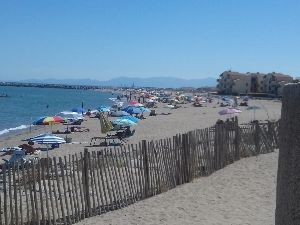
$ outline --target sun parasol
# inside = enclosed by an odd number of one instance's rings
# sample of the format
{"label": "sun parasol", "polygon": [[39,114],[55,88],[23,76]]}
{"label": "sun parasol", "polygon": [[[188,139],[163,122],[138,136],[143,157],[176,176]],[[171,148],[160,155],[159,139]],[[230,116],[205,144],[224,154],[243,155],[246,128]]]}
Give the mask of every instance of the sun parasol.
{"label": "sun parasol", "polygon": [[62,144],[67,142],[62,138],[57,136],[56,136],[52,134],[46,133],[33,137],[26,140],[29,141],[35,142],[39,144],[45,144],[47,147],[47,158],[48,156],[48,151],[49,145],[56,144]]}
{"label": "sun parasol", "polygon": [[50,125],[54,124],[61,123],[65,122],[65,119],[60,116],[45,116],[40,118],[34,122],[33,121],[33,125]]}
{"label": "sun parasol", "polygon": [[123,119],[127,119],[133,121],[135,123],[139,122],[140,120],[140,119],[133,116],[124,116],[120,118]]}
{"label": "sun parasol", "polygon": [[123,127],[132,126],[136,125],[136,123],[128,119],[123,119],[122,118],[112,121],[113,124]]}
{"label": "sun parasol", "polygon": [[233,108],[226,108],[220,111],[219,112],[220,115],[236,115],[242,112],[243,111]]}
{"label": "sun parasol", "polygon": [[139,108],[131,106],[129,106],[125,108],[122,110],[132,115],[133,114],[141,114],[144,112]]}

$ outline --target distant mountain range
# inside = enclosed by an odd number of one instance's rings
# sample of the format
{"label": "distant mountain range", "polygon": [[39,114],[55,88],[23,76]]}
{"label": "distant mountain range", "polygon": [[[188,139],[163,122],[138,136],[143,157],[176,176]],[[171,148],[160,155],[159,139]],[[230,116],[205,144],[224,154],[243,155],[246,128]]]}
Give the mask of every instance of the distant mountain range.
{"label": "distant mountain range", "polygon": [[30,83],[38,83],[55,84],[78,85],[104,86],[123,87],[130,87],[134,84],[135,87],[147,87],[170,88],[193,87],[197,88],[200,87],[216,87],[216,79],[211,77],[198,79],[186,79],[170,77],[161,77],[141,78],[123,77],[119,77],[104,81],[88,79],[40,79],[42,80],[36,79],[32,79],[22,80],[19,82]]}

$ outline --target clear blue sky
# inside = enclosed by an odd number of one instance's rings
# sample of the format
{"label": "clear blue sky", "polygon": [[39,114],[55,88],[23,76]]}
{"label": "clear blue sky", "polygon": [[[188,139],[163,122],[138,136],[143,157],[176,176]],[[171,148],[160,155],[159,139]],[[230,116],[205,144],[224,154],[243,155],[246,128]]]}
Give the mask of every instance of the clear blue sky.
{"label": "clear blue sky", "polygon": [[159,76],[169,76],[189,78],[216,77],[223,71],[229,69],[244,72],[270,72],[274,71],[286,73],[295,76],[300,76],[300,0],[180,0],[39,0],[0,0],[0,80],[17,80],[31,78],[88,78],[102,80],[120,76],[142,77]]}

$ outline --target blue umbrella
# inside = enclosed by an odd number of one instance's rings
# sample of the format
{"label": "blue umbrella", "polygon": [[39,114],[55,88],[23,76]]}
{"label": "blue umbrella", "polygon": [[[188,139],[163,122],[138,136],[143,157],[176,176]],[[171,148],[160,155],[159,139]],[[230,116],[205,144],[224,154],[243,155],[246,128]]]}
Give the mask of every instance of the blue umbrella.
{"label": "blue umbrella", "polygon": [[112,124],[121,126],[123,127],[132,126],[136,125],[136,123],[132,121],[127,119],[121,119],[123,118],[112,121]]}
{"label": "blue umbrella", "polygon": [[143,112],[140,108],[132,107],[129,106],[125,108],[122,110],[132,115],[133,114],[142,114]]}
{"label": "blue umbrella", "polygon": [[108,106],[99,106],[101,107],[97,108],[100,112],[110,112],[110,107]]}
{"label": "blue umbrella", "polygon": [[151,112],[151,110],[145,107],[139,107],[140,110],[141,108],[142,112]]}
{"label": "blue umbrella", "polygon": [[132,116],[124,116],[120,118],[123,119],[127,119],[132,121],[136,123],[140,121],[141,120],[137,118]]}
{"label": "blue umbrella", "polygon": [[101,112],[110,112],[110,109],[105,107],[101,107],[103,108],[99,107],[98,110]]}
{"label": "blue umbrella", "polygon": [[71,110],[72,112],[83,113],[87,112],[87,110],[81,107],[76,107]]}

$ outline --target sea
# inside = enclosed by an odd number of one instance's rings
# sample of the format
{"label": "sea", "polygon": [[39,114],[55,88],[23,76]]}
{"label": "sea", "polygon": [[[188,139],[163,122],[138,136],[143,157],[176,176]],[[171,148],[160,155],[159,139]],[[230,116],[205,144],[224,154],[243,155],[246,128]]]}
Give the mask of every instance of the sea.
{"label": "sea", "polygon": [[20,87],[19,87],[0,86],[0,95],[7,93],[8,97],[0,97],[0,138],[29,128],[34,121],[43,116],[52,116],[62,111],[69,111],[73,108],[82,106],[86,109],[95,109],[102,105],[112,105],[112,101],[108,98],[116,97],[118,93],[111,93],[92,90],[67,89],[55,88]]}

